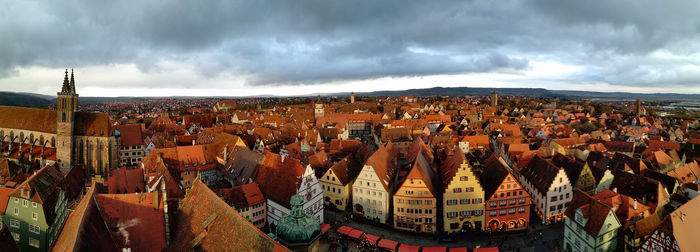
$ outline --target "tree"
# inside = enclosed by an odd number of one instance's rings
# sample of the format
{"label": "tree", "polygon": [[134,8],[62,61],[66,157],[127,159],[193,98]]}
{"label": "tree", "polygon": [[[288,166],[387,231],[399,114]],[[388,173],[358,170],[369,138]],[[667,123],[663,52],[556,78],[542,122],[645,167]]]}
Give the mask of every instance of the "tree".
{"label": "tree", "polygon": [[358,247],[358,251],[361,252],[375,252],[379,251],[376,245],[373,244],[367,239],[365,234],[362,234],[360,238],[361,239],[360,243]]}

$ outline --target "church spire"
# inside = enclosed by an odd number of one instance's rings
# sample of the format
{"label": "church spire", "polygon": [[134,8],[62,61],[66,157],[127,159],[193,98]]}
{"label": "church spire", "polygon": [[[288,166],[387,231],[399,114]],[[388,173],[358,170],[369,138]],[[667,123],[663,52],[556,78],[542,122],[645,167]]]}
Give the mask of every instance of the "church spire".
{"label": "church spire", "polygon": [[64,80],[61,92],[64,93],[69,92],[70,90],[69,86],[70,86],[68,78],[68,73],[67,68],[65,72]]}
{"label": "church spire", "polygon": [[70,84],[70,92],[74,94],[76,93],[75,88],[75,83],[74,78],[73,69],[71,69]]}

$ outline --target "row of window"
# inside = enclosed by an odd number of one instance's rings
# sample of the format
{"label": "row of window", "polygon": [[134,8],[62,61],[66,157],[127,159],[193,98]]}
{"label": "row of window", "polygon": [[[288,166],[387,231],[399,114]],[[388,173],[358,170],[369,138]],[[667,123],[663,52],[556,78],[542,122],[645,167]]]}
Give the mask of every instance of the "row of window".
{"label": "row of window", "polygon": [[341,194],[342,193],[342,189],[338,187],[336,191],[336,187],[334,187],[322,185],[322,188],[326,191],[330,192],[331,190],[334,194],[335,193]]}
{"label": "row of window", "polygon": [[[373,196],[382,196],[382,192],[381,192],[366,190],[366,194],[369,195],[370,195],[370,191],[372,195]],[[355,192],[363,193],[363,190],[358,188],[355,188]]]}
{"label": "row of window", "polygon": [[[500,197],[507,197],[511,196],[511,192],[507,192],[505,193],[501,192],[500,195]],[[512,196],[523,195],[523,191],[521,189],[520,191],[514,192],[513,191]],[[497,198],[499,197],[499,194],[497,193],[492,197]]]}
{"label": "row of window", "polygon": [[[459,211],[459,216],[464,216],[462,217],[471,216],[479,216],[483,215],[483,210],[465,210],[463,211]],[[451,212],[447,212],[447,217],[449,218],[453,218],[458,216],[458,212],[457,211],[453,211]]]}
{"label": "row of window", "polygon": [[[29,237],[28,244],[33,247],[38,248],[40,247],[40,243],[38,239],[36,239]],[[12,235],[15,241],[18,242],[20,241],[20,234],[18,233],[12,232]]]}
{"label": "row of window", "polygon": [[[40,234],[40,227],[32,224],[29,224],[29,231],[36,234]],[[10,227],[16,228],[20,228],[20,221],[15,219],[10,219]]]}
{"label": "row of window", "polygon": [[495,201],[490,201],[489,206],[492,207],[502,206],[511,205],[515,205],[517,201],[517,204],[522,204],[526,203],[526,198],[522,197],[524,198],[514,199],[505,200]]}
{"label": "row of window", "polygon": [[[516,208],[510,208],[508,209],[503,209],[496,211],[497,210],[490,211],[490,216],[502,215],[511,214],[515,214],[516,212]],[[525,212],[526,208],[524,207],[518,207],[517,210],[518,214],[519,213]]]}
{"label": "row of window", "polygon": [[432,223],[433,219],[434,218],[413,218],[401,216],[397,216],[397,222],[402,223],[407,223],[405,222],[412,223]]}
{"label": "row of window", "polygon": [[402,199],[398,198],[400,199],[396,199],[397,203],[406,203],[412,205],[420,205],[424,203],[426,205],[433,205],[432,200],[408,200]]}
{"label": "row of window", "polygon": [[[479,204],[483,202],[483,199],[479,198],[475,198],[471,199],[461,199],[459,200],[459,204],[463,205],[466,204]],[[457,205],[457,200],[455,199],[451,199],[453,200],[448,200],[446,201],[446,205]]]}
{"label": "row of window", "polygon": [[423,209],[417,208],[419,209],[407,208],[397,208],[397,212],[401,213],[416,214],[424,214],[422,213],[428,214],[432,214],[434,210],[430,209]]}
{"label": "row of window", "polygon": [[563,200],[565,195],[566,200],[567,199],[569,199],[570,195],[571,194],[567,193],[564,195],[559,195],[559,197],[556,196],[552,196],[550,199],[551,202],[554,202],[558,200]]}
{"label": "row of window", "polygon": [[[474,187],[466,187],[464,191],[467,192],[472,192],[474,191]],[[462,192],[462,188],[454,188],[453,191],[455,193],[460,193]]]}

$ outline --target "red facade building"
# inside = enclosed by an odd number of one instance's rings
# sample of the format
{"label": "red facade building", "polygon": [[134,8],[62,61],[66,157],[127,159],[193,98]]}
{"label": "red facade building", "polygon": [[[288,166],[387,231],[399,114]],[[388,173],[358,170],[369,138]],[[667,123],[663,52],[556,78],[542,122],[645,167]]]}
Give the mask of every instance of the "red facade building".
{"label": "red facade building", "polygon": [[510,231],[523,230],[527,229],[529,223],[531,199],[529,194],[524,189],[517,180],[506,168],[507,164],[494,153],[484,163],[484,169],[478,178],[483,186],[485,195],[485,213],[486,231]]}

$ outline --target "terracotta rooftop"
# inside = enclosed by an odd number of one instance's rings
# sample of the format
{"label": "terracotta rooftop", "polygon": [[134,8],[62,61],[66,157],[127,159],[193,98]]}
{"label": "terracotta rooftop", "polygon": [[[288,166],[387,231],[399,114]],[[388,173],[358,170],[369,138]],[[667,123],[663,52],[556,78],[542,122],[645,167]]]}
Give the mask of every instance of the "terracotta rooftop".
{"label": "terracotta rooftop", "polygon": [[372,166],[372,167],[384,188],[387,192],[391,193],[390,190],[395,178],[398,171],[396,166],[395,161],[397,157],[397,150],[390,141],[384,146],[380,146],[378,150],[373,153],[369,158],[366,163],[366,165]]}
{"label": "terracotta rooftop", "polygon": [[118,125],[114,128],[120,132],[121,146],[140,146],[144,145],[142,130],[143,124],[128,124],[124,125]]}
{"label": "terracotta rooftop", "polygon": [[697,229],[700,224],[700,205],[700,197],[695,197],[674,211],[667,217],[667,221],[670,221],[672,225],[672,232],[682,252],[683,251],[700,251],[700,242],[698,242]]}
{"label": "terracotta rooftop", "polygon": [[250,207],[265,201],[265,199],[262,193],[259,188],[257,183],[254,182],[252,183],[239,186],[235,186],[231,188],[226,188],[218,190],[217,194],[221,196],[226,202],[238,209]]}
{"label": "terracotta rooftop", "polygon": [[57,124],[56,122],[57,112],[53,110],[35,108],[8,106],[0,106],[0,128],[17,129],[22,129],[47,133],[51,133],[55,134],[57,130]]}
{"label": "terracotta rooftop", "polygon": [[0,187],[0,215],[4,215],[9,201],[9,196],[14,190],[15,189],[4,187]]}
{"label": "terracotta rooftop", "polygon": [[80,136],[94,136],[105,137],[113,135],[113,131],[111,130],[111,126],[109,116],[107,113],[76,112],[75,115],[74,130],[74,134]]}
{"label": "terracotta rooftop", "polygon": [[459,169],[462,163],[467,161],[465,156],[461,149],[457,148],[457,149],[449,153],[439,169],[441,174],[442,190],[444,192],[449,185],[450,181],[452,180]]}
{"label": "terracotta rooftop", "polygon": [[121,250],[116,247],[116,243],[111,235],[108,227],[102,218],[98,207],[94,197],[95,193],[94,186],[88,189],[86,194],[67,218],[65,223],[50,251],[59,251],[63,252],[76,251],[111,251],[116,252]]}
{"label": "terracotta rooftop", "polygon": [[55,217],[55,213],[54,209],[58,200],[60,189],[61,191],[61,185],[64,175],[53,166],[49,166],[47,165],[18,186],[16,188],[10,195],[10,197],[21,198],[21,189],[30,190],[31,195],[30,201],[42,204],[44,211],[47,224],[48,223],[52,223]]}
{"label": "terracotta rooftop", "polygon": [[283,161],[280,155],[269,152],[265,152],[263,161],[256,174],[254,181],[256,181],[267,198],[272,200],[284,206],[289,209],[290,205],[289,201],[291,196],[295,194],[298,187],[302,181],[301,176],[303,176],[305,169],[301,164],[299,160],[287,157]]}
{"label": "terracotta rooftop", "polygon": [[544,159],[536,155],[529,164],[524,168],[520,171],[520,175],[529,180],[537,190],[546,194],[550,186],[553,182],[560,168],[555,165],[550,159]]}
{"label": "terracotta rooftop", "polygon": [[691,183],[697,180],[700,180],[700,166],[697,161],[694,161],[681,166],[668,172],[666,174],[675,178],[682,183]]}
{"label": "terracotta rooftop", "polygon": [[341,161],[335,163],[330,169],[332,170],[334,175],[338,178],[339,181],[342,185],[346,185],[350,182],[354,181],[361,171],[363,167],[364,161],[365,160],[359,161],[351,155],[344,157]]}
{"label": "terracotta rooftop", "polygon": [[165,221],[163,209],[163,202],[161,197],[157,191],[150,193],[116,194],[99,194],[94,196],[105,223],[110,227],[113,236],[120,247],[129,247],[136,251],[160,251],[166,247]]}
{"label": "terracotta rooftop", "polygon": [[250,150],[245,147],[235,146],[235,147],[232,153],[227,159],[224,168],[225,172],[235,178],[235,185],[241,185],[249,183],[255,176],[260,162],[261,162],[264,156],[256,152]]}
{"label": "terracotta rooftop", "polygon": [[590,236],[597,238],[608,214],[613,207],[595,199],[579,189],[575,189],[571,202],[565,212],[565,214],[571,218],[575,215],[576,210],[580,209],[584,217],[587,219],[586,224],[583,228]]}
{"label": "terracotta rooftop", "polygon": [[134,169],[127,169],[124,167],[112,171],[112,175],[109,177],[107,182],[109,191],[110,194],[144,192],[145,190],[144,170],[140,168]]}
{"label": "terracotta rooftop", "polygon": [[172,229],[173,239],[167,251],[190,251],[194,250],[201,251],[290,251],[267,236],[242,217],[199,180],[196,180],[182,203]]}

